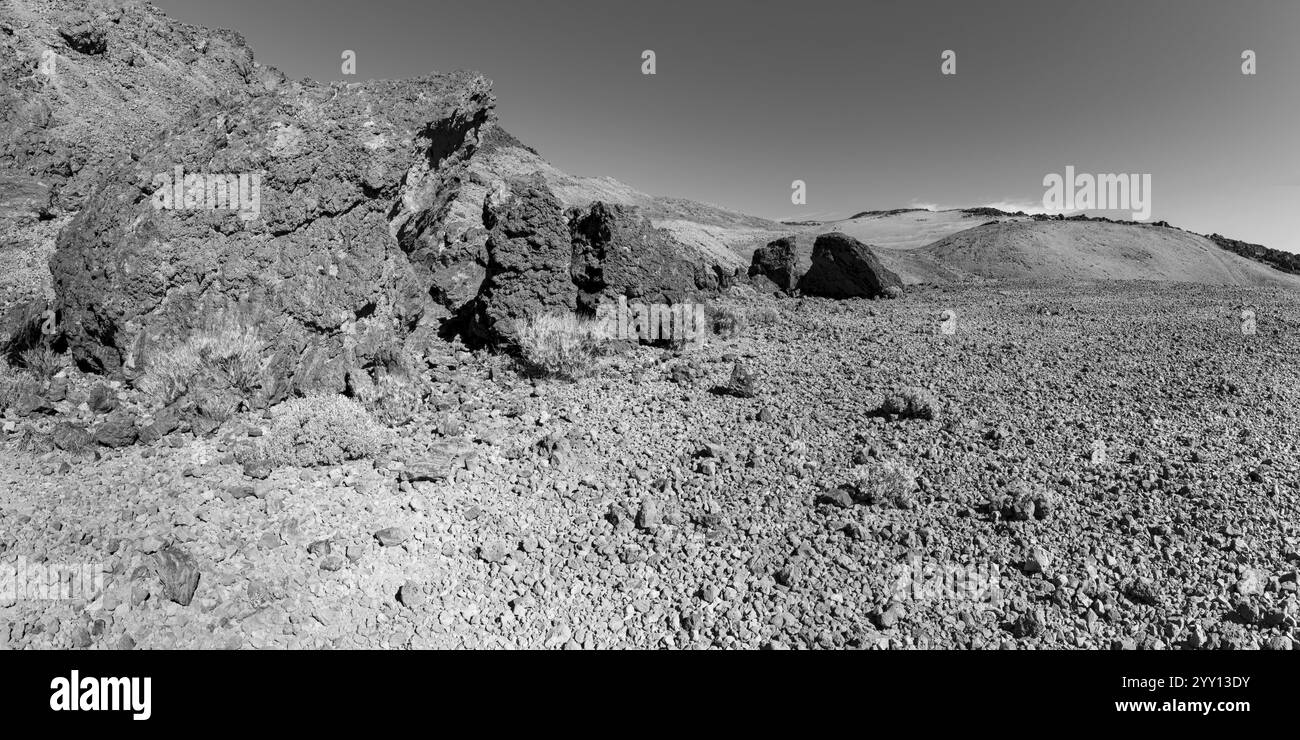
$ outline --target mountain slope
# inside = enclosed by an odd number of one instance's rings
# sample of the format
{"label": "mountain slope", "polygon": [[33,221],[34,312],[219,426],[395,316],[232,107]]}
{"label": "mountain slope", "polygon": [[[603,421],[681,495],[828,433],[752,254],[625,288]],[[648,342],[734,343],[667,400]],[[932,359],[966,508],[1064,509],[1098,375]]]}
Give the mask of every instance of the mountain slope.
{"label": "mountain slope", "polygon": [[[935,211],[920,209],[871,212],[843,220],[827,222],[812,228],[812,232],[817,234],[835,232],[844,233],[867,244],[888,249],[905,250],[918,249],[948,236],[982,224],[994,218],[988,215],[974,214],[958,209]],[[996,217],[1000,220],[1016,218],[1008,215]]]}
{"label": "mountain slope", "polygon": [[[1169,227],[1113,223],[1099,221],[1017,220],[983,225],[956,233],[918,250],[912,259],[959,275],[986,278],[1036,279],[1049,281],[1094,279],[1175,281],[1214,284],[1300,288],[1300,277],[1286,274],[1222,249],[1205,237]],[[903,256],[883,250],[882,262]]]}

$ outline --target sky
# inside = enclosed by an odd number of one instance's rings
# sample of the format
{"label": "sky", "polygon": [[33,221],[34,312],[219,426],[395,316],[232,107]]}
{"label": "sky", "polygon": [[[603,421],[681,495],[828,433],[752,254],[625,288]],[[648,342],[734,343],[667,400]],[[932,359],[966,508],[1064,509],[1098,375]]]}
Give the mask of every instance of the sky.
{"label": "sky", "polygon": [[[476,69],[493,80],[502,125],[561,169],[576,175],[610,176],[651,194],[685,197],[772,219],[833,219],[876,208],[993,206],[1042,210],[1046,176],[1058,173],[1151,175],[1150,219],[1300,253],[1300,13],[1296,0],[883,1],[647,0],[153,0],[176,20],[243,33],[258,59],[294,77],[327,80],[408,77],[434,71]],[[341,75],[341,53],[356,51],[356,76]],[[1256,75],[1242,75],[1242,51],[1255,52]],[[941,74],[943,51],[954,51],[956,75]],[[806,184],[806,204],[790,202],[795,179]],[[645,50],[655,51],[656,74],[641,74]],[[1132,210],[1093,213],[1127,219]]]}

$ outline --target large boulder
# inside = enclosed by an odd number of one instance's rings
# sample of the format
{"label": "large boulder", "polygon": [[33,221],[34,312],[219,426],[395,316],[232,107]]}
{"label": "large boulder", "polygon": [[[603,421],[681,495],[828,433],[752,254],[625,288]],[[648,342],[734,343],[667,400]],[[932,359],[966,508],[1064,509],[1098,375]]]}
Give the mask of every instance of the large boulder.
{"label": "large boulder", "polygon": [[798,288],[800,280],[809,269],[811,264],[807,248],[800,249],[798,237],[792,235],[775,240],[755,250],[752,259],[748,274],[750,278],[763,277],[770,281],[779,289],[791,294]]}
{"label": "large boulder", "polygon": [[901,290],[903,285],[900,277],[883,266],[869,246],[845,234],[837,232],[819,235],[814,243],[809,271],[799,280],[799,289],[806,295],[834,298],[873,297],[884,296]]}
{"label": "large boulder", "polygon": [[573,252],[573,278],[578,290],[578,305],[583,311],[594,312],[602,302],[616,300],[619,295],[649,303],[677,303],[717,286],[718,276],[709,265],[700,265],[687,258],[688,250],[667,231],[655,228],[632,207],[595,202],[587,209],[574,208],[569,213]]}
{"label": "large boulder", "polygon": [[[214,316],[233,316],[257,330],[271,374],[294,391],[343,390],[348,369],[371,365],[400,347],[433,308],[429,275],[434,268],[417,241],[394,236],[419,232],[413,222],[431,223],[458,187],[483,125],[491,120],[493,101],[487,79],[463,72],[404,80],[330,84],[300,83],[230,93],[196,112],[189,127],[170,134],[112,174],[60,236],[51,262],[60,321],[75,359],[90,369],[111,373],[148,367],[151,355],[209,326]],[[240,205],[221,209],[219,181],[208,175],[239,175],[227,184],[239,191]]]}
{"label": "large boulder", "polygon": [[539,177],[512,182],[500,191],[489,195],[484,206],[483,225],[490,230],[486,244],[488,259],[485,277],[478,295],[472,329],[478,338],[494,342],[514,342],[516,320],[547,312],[573,312],[576,307],[576,290],[572,278],[572,250],[568,225],[562,205]]}

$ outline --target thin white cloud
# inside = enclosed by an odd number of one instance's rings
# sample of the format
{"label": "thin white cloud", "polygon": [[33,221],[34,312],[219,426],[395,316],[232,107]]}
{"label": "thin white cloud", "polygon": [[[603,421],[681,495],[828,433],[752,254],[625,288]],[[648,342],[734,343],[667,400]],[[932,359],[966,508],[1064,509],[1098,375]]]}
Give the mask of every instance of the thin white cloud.
{"label": "thin white cloud", "polygon": [[907,206],[911,208],[922,208],[934,211],[965,209],[977,207],[995,208],[1007,212],[1023,212],[1030,215],[1039,214],[1051,214],[1062,213],[1067,215],[1078,212],[1078,209],[1066,210],[1054,210],[1045,208],[1040,201],[1032,201],[1021,198],[1007,198],[999,200],[982,202],[974,204],[952,205],[942,205],[932,202],[925,202],[913,199]]}

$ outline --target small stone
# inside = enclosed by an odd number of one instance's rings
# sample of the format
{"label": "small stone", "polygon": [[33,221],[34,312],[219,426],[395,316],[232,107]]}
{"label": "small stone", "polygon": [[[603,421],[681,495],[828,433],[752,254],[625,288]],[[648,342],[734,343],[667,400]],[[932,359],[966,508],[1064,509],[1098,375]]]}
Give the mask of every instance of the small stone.
{"label": "small stone", "polygon": [[236,484],[229,487],[227,491],[233,499],[251,498],[256,496],[256,488],[250,484]]}
{"label": "small stone", "polygon": [[308,545],[308,552],[313,555],[318,556],[326,556],[331,554],[332,548],[329,540],[318,540]]}
{"label": "small stone", "polygon": [[427,598],[422,586],[412,581],[408,581],[401,586],[397,595],[398,601],[408,608],[416,609],[422,606],[427,602]]}
{"label": "small stone", "polygon": [[1237,593],[1248,596],[1253,595],[1262,595],[1268,582],[1268,578],[1266,573],[1260,570],[1251,568],[1248,568],[1242,571],[1236,586]]}
{"label": "small stone", "polygon": [[744,398],[751,398],[757,395],[755,373],[742,360],[736,360],[726,390],[733,395]]}
{"label": "small stone", "polygon": [[399,546],[411,537],[412,533],[409,528],[398,526],[381,529],[374,533],[374,537],[382,546],[387,547]]}
{"label": "small stone", "polygon": [[657,502],[654,497],[648,495],[642,497],[639,509],[635,519],[635,524],[640,529],[653,532],[657,530],[661,524],[661,513]]}
{"label": "small stone", "polygon": [[879,629],[889,629],[896,625],[900,620],[906,616],[906,610],[901,602],[895,601],[889,604],[886,608],[873,610],[868,616]]}
{"label": "small stone", "polygon": [[1043,547],[1039,546],[1035,546],[1030,549],[1024,563],[1023,568],[1026,573],[1046,573],[1050,568],[1054,558],[1050,551]]}
{"label": "small stone", "polygon": [[188,606],[192,600],[200,580],[200,572],[192,557],[177,547],[169,547],[154,555],[155,563],[155,572],[162,582],[164,595],[169,599],[183,606]]}
{"label": "small stone", "polygon": [[851,508],[853,504],[853,499],[849,491],[842,487],[830,491],[826,491],[818,494],[816,498],[816,503],[846,509]]}
{"label": "small stone", "polygon": [[250,478],[261,480],[268,478],[271,473],[273,468],[269,460],[251,460],[244,463],[243,468],[244,475]]}
{"label": "small stone", "polygon": [[355,563],[360,561],[364,555],[365,551],[365,547],[363,545],[356,543],[347,545],[346,550],[346,556],[348,560]]}
{"label": "small stone", "polygon": [[494,540],[479,546],[478,551],[479,558],[490,563],[498,563],[505,559],[508,552],[508,548],[504,541],[498,540]]}
{"label": "small stone", "polygon": [[340,570],[344,567],[345,563],[343,559],[337,555],[329,555],[322,559],[320,566],[321,570],[329,572],[335,572]]}
{"label": "small stone", "polygon": [[1159,605],[1160,601],[1158,591],[1154,582],[1150,579],[1143,578],[1135,581],[1129,585],[1125,591],[1125,595],[1132,601],[1139,604],[1154,606]]}

